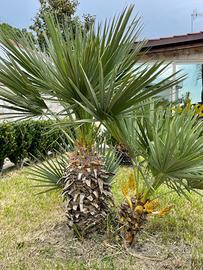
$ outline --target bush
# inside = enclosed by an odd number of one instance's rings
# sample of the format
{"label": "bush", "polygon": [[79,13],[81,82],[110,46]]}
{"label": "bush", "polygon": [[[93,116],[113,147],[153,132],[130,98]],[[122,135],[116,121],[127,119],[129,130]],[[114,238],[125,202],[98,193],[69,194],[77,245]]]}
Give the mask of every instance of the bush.
{"label": "bush", "polygon": [[62,145],[61,133],[59,129],[55,129],[51,131],[51,125],[53,125],[54,121],[50,120],[44,120],[40,121],[31,121],[33,122],[29,124],[32,128],[33,139],[28,151],[29,155],[29,156],[32,160],[32,156],[40,158],[43,154],[45,156],[47,155],[49,151],[58,150],[59,150],[59,147],[61,143]]}
{"label": "bush", "polygon": [[49,151],[59,150],[60,146],[62,143],[61,133],[59,129],[55,129],[51,132],[52,128],[52,124],[55,123],[53,120],[28,120],[30,121],[25,121],[13,123],[7,123],[5,122],[0,124],[0,169],[2,168],[4,160],[7,157],[16,165],[20,166],[25,158],[33,159],[33,157],[41,158],[43,154],[43,156],[47,156]]}
{"label": "bush", "polygon": [[16,143],[15,136],[14,127],[12,124],[8,123],[2,123],[0,126],[0,171],[3,165],[4,161],[4,160],[7,156],[8,158],[8,153],[11,154],[13,154],[12,153],[16,147]]}
{"label": "bush", "polygon": [[17,165],[20,165],[25,158],[28,158],[29,154],[28,151],[32,142],[34,133],[33,135],[32,125],[33,124],[28,121],[24,121],[22,122],[18,122],[13,124],[14,128],[14,133],[16,145],[15,149],[11,152],[13,153],[8,153],[7,155],[11,162],[12,162]]}

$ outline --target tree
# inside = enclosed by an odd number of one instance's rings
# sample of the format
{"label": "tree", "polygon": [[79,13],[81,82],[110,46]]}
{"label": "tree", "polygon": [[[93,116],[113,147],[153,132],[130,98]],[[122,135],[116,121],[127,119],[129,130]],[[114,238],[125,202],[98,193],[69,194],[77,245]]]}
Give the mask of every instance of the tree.
{"label": "tree", "polygon": [[15,33],[15,36],[21,37],[22,30],[21,30],[17,28],[13,27],[10,25],[6,23],[1,23],[0,25],[0,29],[8,33]]}
{"label": "tree", "polygon": [[33,40],[33,36],[32,33],[27,31],[28,30],[24,28],[22,29],[17,28],[10,25],[6,23],[1,23],[0,26],[0,30],[4,31],[2,32],[7,32],[9,36],[10,35],[14,35],[16,39],[17,37],[18,39],[18,40],[22,39],[22,34],[26,35],[28,39],[29,38],[32,38]]}
{"label": "tree", "polygon": [[[139,117],[132,116],[126,119],[120,119],[117,123],[113,122],[111,127],[117,140],[125,145],[129,152],[134,164],[134,172],[126,183],[122,188],[123,193],[126,199],[121,205],[120,210],[120,219],[124,234],[124,238],[132,244],[136,234],[143,226],[146,221],[148,215],[155,215],[161,217],[169,213],[171,206],[167,206],[159,211],[156,209],[159,205],[159,201],[155,199],[157,195],[157,190],[164,185],[168,186],[169,192],[175,192],[180,196],[184,196],[189,200],[189,194],[198,190],[203,190],[203,150],[202,121],[197,118],[192,110],[189,112],[187,107],[181,112],[172,110],[170,106],[164,106],[151,103],[150,105],[138,109],[137,113]],[[167,193],[158,196],[163,196]]]}
{"label": "tree", "polygon": [[89,15],[84,15],[84,25],[81,21],[75,14],[77,7],[79,3],[77,0],[40,0],[41,7],[40,8],[34,20],[33,24],[30,28],[35,32],[39,41],[42,46],[46,43],[44,39],[44,33],[49,36],[48,30],[45,18],[47,14],[51,14],[55,16],[55,18],[59,24],[60,26],[60,30],[63,32],[65,28],[69,27],[74,28],[78,25],[88,30],[91,25],[93,24],[95,19],[93,15],[87,14]]}
{"label": "tree", "polygon": [[[67,117],[70,124],[77,126],[75,136],[73,140],[74,150],[69,156],[69,161],[62,176],[57,168],[54,175],[49,170],[41,175],[47,186],[53,187],[53,182],[63,188],[63,196],[66,203],[66,213],[69,226],[84,234],[88,233],[93,229],[100,228],[111,208],[112,196],[109,182],[111,171],[105,167],[102,160],[95,147],[95,134],[94,125],[95,121],[104,125],[112,132],[111,123],[117,123],[118,119],[128,117],[135,108],[139,107],[149,98],[177,84],[182,78],[172,81],[173,75],[157,83],[156,79],[168,66],[163,67],[162,62],[158,62],[144,68],[139,63],[140,51],[143,46],[143,42],[134,43],[140,31],[138,18],[131,18],[134,6],[130,6],[110,22],[105,22],[103,29],[100,25],[91,27],[88,32],[84,32],[79,26],[75,30],[67,29],[62,33],[54,18],[49,16],[45,20],[49,35],[46,41],[46,51],[41,51],[33,42],[24,40],[24,44],[19,46],[15,41],[11,41],[6,33],[2,33],[0,42],[7,54],[7,60],[1,59],[0,81],[6,88],[0,87],[0,99],[6,101],[9,105],[1,105],[13,111],[14,115],[22,118],[40,116]],[[56,112],[48,105],[51,100],[62,107],[61,112]],[[63,124],[60,120],[59,128],[63,129]],[[39,177],[41,173],[36,173]],[[68,122],[64,121],[65,126]]]}

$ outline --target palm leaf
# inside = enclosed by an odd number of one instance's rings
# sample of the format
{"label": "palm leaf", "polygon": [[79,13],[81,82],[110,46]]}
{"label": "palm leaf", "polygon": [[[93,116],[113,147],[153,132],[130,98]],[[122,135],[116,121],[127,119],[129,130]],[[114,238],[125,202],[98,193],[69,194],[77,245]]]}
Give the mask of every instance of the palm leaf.
{"label": "palm leaf", "polygon": [[111,21],[105,23],[102,28],[101,24],[95,25],[85,34],[79,27],[74,31],[68,28],[62,35],[58,22],[51,16],[47,16],[46,22],[49,33],[49,38],[45,36],[46,42],[46,51],[43,51],[38,44],[34,44],[32,40],[28,39],[23,34],[19,45],[19,37],[11,36],[1,31],[0,44],[4,51],[7,58],[0,58],[0,82],[2,86],[0,89],[0,99],[6,102],[3,106],[13,112],[16,117],[18,112],[21,118],[23,113],[25,117],[44,115],[56,115],[55,109],[57,106],[50,106],[50,100],[58,105],[62,107],[63,114],[73,112],[75,119],[80,120],[86,118],[94,118],[105,123],[123,114],[127,114],[131,112],[147,99],[175,85],[181,81],[184,77],[177,77],[174,81],[174,75],[168,77],[158,83],[156,81],[157,77],[161,75],[167,67],[162,62],[158,62],[149,67],[147,65],[143,69],[143,65],[138,62],[143,54],[141,50],[145,42],[136,42],[140,33],[140,22],[138,17],[132,18],[133,6],[128,6],[118,17],[114,17]]}
{"label": "palm leaf", "polygon": [[147,192],[148,195],[153,193],[161,185],[165,183],[166,184],[180,194],[187,196],[186,194],[192,190],[203,188],[203,150],[202,121],[198,120],[193,111],[189,112],[185,110],[181,114],[172,112],[170,108],[166,109],[160,107],[156,108],[154,106],[153,110],[148,111],[148,117],[145,115],[139,118],[120,119],[116,125],[118,137],[128,148],[130,153],[136,164],[138,157],[142,157],[143,161],[141,166],[143,170],[149,170],[153,176],[151,186]]}

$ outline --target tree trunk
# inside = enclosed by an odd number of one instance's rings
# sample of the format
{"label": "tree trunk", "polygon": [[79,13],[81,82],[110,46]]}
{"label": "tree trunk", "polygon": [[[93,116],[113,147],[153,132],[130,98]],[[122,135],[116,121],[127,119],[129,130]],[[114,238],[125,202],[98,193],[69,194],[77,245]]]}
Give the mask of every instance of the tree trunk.
{"label": "tree trunk", "polygon": [[111,191],[111,187],[108,181],[109,176],[113,175],[105,170],[100,157],[92,148],[91,150],[82,147],[70,154],[70,160],[63,177],[60,181],[64,187],[63,190],[63,195],[66,206],[66,215],[68,222],[68,226],[83,237],[93,232],[102,228],[107,217],[110,213],[113,205],[113,197]]}

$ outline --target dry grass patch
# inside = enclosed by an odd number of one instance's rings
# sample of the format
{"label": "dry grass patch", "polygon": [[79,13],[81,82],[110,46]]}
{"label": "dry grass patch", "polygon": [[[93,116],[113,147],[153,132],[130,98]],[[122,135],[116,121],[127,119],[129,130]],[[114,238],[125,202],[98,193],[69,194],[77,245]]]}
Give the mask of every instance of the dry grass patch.
{"label": "dry grass patch", "polygon": [[[76,270],[80,269],[89,270],[119,269],[138,270],[157,270],[166,269],[201,270],[203,267],[203,237],[202,233],[203,221],[203,217],[202,198],[196,195],[191,195],[191,202],[186,201],[173,193],[163,198],[163,204],[174,203],[174,209],[170,215],[162,219],[154,219],[149,222],[146,228],[140,235],[136,247],[128,252],[120,245],[110,242],[106,236],[101,236],[95,235],[92,240],[79,241],[73,237],[70,231],[66,227],[62,201],[59,192],[54,192],[37,196],[36,195],[37,190],[32,187],[33,182],[29,181],[24,173],[25,169],[5,175],[0,181],[1,185],[0,192],[0,269],[9,269],[13,270],[22,269],[59,269]],[[117,201],[122,200],[122,195],[119,189],[119,184],[126,179],[126,174],[130,173],[128,169],[121,169],[118,173],[113,189]],[[133,256],[136,252],[141,258]]]}

